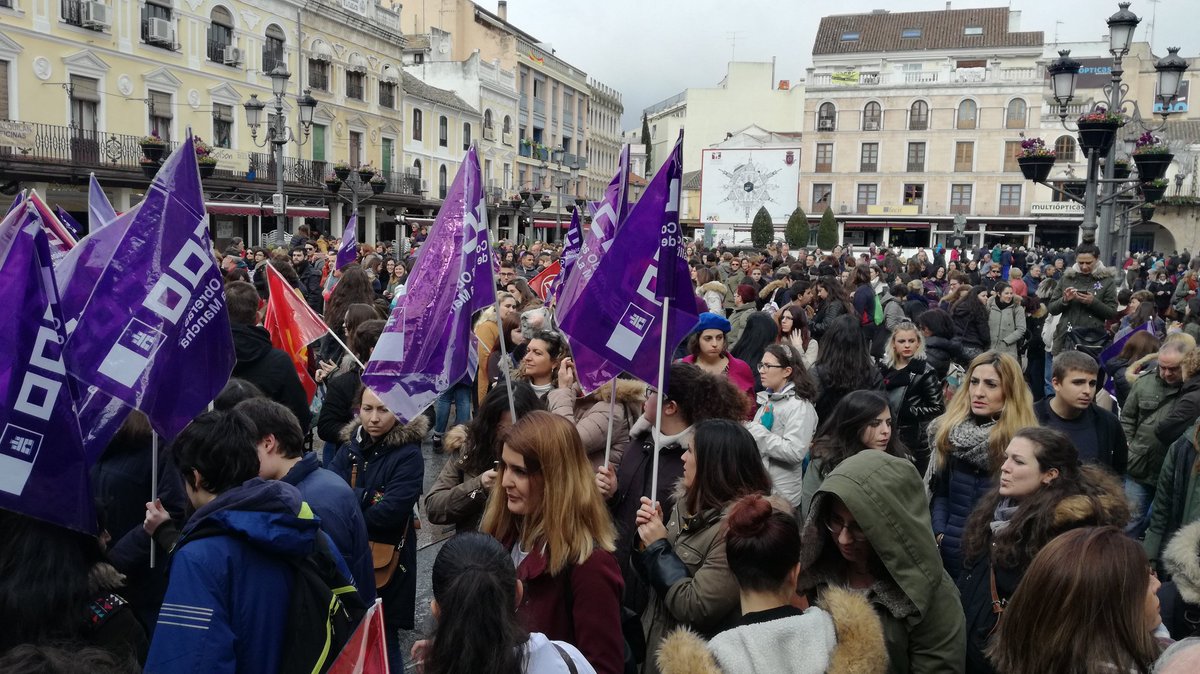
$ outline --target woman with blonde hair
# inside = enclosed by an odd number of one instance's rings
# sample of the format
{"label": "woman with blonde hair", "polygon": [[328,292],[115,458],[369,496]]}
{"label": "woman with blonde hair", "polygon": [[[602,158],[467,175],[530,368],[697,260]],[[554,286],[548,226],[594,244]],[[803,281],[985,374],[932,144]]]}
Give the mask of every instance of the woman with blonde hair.
{"label": "woman with blonde hair", "polygon": [[884,383],[884,389],[895,418],[896,433],[912,456],[920,473],[924,474],[929,462],[930,454],[927,430],[928,424],[943,413],[945,408],[941,380],[936,369],[925,357],[925,342],[921,331],[913,322],[906,320],[895,326],[887,343],[880,369]]}
{"label": "woman with blonde hair", "polygon": [[1037,554],[1000,619],[995,641],[986,652],[996,671],[1005,674],[1086,674],[1129,673],[1148,674],[1160,650],[1153,633],[1161,624],[1157,591],[1160,585],[1140,545],[1114,526],[1079,528],[1055,537]]}
{"label": "woman with blonde hair", "polygon": [[930,424],[929,435],[932,457],[928,479],[932,495],[931,510],[933,529],[946,570],[956,580],[962,571],[961,542],[967,520],[980,498],[990,490],[1001,465],[1005,459],[1004,451],[1018,430],[1039,424],[1034,412],[1031,393],[1024,380],[1020,365],[1011,355],[987,350],[971,361],[958,392],[953,396],[945,413]]}
{"label": "woman with blonde hair", "polygon": [[508,548],[524,590],[524,598],[516,610],[526,630],[575,645],[600,674],[617,674],[623,671],[624,647],[619,606],[623,588],[621,573],[613,553],[616,532],[594,480],[593,473],[573,423],[550,412],[534,411],[518,421],[504,439],[496,482],[501,487],[491,491],[480,530],[491,535]]}

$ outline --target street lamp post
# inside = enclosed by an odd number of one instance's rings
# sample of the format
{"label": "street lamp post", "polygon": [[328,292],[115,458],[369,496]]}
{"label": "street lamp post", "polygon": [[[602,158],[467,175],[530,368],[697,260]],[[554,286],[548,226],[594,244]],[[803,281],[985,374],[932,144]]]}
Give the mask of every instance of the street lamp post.
{"label": "street lamp post", "polygon": [[[1146,125],[1136,100],[1128,97],[1129,86],[1123,82],[1123,58],[1129,53],[1135,29],[1141,20],[1129,10],[1130,2],[1119,2],[1119,11],[1108,18],[1110,44],[1109,51],[1113,58],[1110,83],[1103,88],[1104,101],[1093,108],[1093,113],[1109,113],[1119,116],[1119,127],[1134,121],[1142,129],[1152,133],[1164,128],[1177,95],[1182,75],[1188,65],[1178,54],[1179,48],[1168,48],[1169,54],[1155,64],[1158,80],[1158,94],[1163,104],[1158,112],[1163,122],[1152,127]],[[1107,151],[1091,151],[1088,157],[1085,192],[1082,199],[1044,180],[1034,180],[1068,199],[1084,205],[1083,242],[1095,243],[1101,248],[1101,260],[1107,260],[1112,251],[1112,238],[1117,206],[1121,206],[1122,196],[1137,189],[1138,179],[1126,185],[1128,178],[1114,178],[1116,151],[1111,145]],[[1068,106],[1075,95],[1076,82],[1081,64],[1071,58],[1069,50],[1064,50],[1048,67],[1052,95],[1059,106],[1060,124],[1069,131],[1080,131],[1079,126],[1073,129],[1067,124]],[[1139,173],[1139,179],[1144,181],[1147,177]],[[1121,214],[1124,222],[1128,212]]]}
{"label": "street lamp post", "polygon": [[557,235],[561,237],[564,191],[568,184],[574,185],[578,177],[579,169],[576,162],[566,165],[568,170],[564,172],[565,149],[556,147],[551,153],[551,160],[555,165],[553,184],[557,192],[558,196],[556,211],[556,223]]}
{"label": "street lamp post", "polygon": [[[531,184],[521,186],[516,196],[510,201],[516,215],[515,238],[520,241],[520,223],[522,215],[528,218],[532,230],[532,216],[535,209],[540,206],[542,210],[549,208],[551,201],[550,197],[544,194],[535,186]],[[533,186],[533,192],[529,188]]]}
{"label": "street lamp post", "polygon": [[304,134],[303,139],[296,138],[287,124],[283,112],[283,99],[291,76],[283,62],[279,62],[269,75],[272,83],[273,106],[276,114],[273,122],[268,124],[266,138],[260,143],[257,139],[258,127],[262,120],[262,113],[267,104],[259,100],[256,94],[251,94],[250,98],[244,105],[253,143],[258,147],[272,146],[273,159],[275,164],[276,192],[274,207],[276,215],[277,230],[284,231],[286,219],[286,200],[284,188],[283,161],[284,157],[283,148],[288,142],[294,142],[300,147],[309,139],[315,108],[318,103],[307,88],[296,100],[301,126]]}
{"label": "street lamp post", "polygon": [[[364,168],[357,170],[350,170],[344,178],[339,177],[336,181],[326,183],[327,189],[343,201],[351,205],[351,213],[357,213],[360,203],[367,201],[373,196],[381,194],[386,188],[386,179],[380,174]],[[343,187],[348,188],[349,196],[342,191]]]}

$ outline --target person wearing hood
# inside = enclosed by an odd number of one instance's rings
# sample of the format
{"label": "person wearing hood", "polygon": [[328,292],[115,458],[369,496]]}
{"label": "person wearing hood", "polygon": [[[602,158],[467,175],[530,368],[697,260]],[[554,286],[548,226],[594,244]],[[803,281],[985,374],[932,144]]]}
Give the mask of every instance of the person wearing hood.
{"label": "person wearing hood", "polygon": [[963,671],[965,654],[964,617],[954,583],[942,565],[927,512],[925,488],[912,462],[878,451],[864,451],[844,459],[825,479],[815,495],[803,528],[798,591],[813,603],[826,588],[841,587],[865,595],[882,622],[891,674],[926,674]]}
{"label": "person wearing hood", "polygon": [[398,638],[400,629],[411,630],[414,624],[416,581],[416,534],[413,515],[415,505],[422,491],[425,465],[421,450],[422,441],[429,429],[429,419],[422,415],[403,425],[373,391],[360,387],[351,406],[359,410],[357,420],[347,425],[341,436],[343,444],[328,468],[349,483],[362,513],[374,557],[379,557],[381,551],[391,549],[389,569],[381,573],[381,567],[376,567],[377,596],[383,600],[386,631],[385,636],[390,666],[397,672],[403,667]]}
{"label": "person wearing hood", "polygon": [[842,588],[828,587],[817,604],[804,611],[792,605],[800,566],[800,527],[791,513],[775,508],[771,501],[757,494],[741,498],[730,510],[725,538],[729,566],[738,583],[742,616],[737,626],[717,634],[707,643],[693,632],[680,628],[667,637],[657,656],[661,674],[749,674],[767,672],[782,674],[884,674],[887,670],[887,656],[880,620],[864,597]]}
{"label": "person wearing hood", "polygon": [[1103,467],[1081,463],[1079,454],[1067,435],[1047,428],[1033,427],[1018,431],[1006,449],[998,485],[982,499],[968,523],[963,547],[967,570],[958,583],[967,623],[967,674],[991,674],[994,670],[984,655],[1003,611],[1037,552],[1054,537],[1069,530],[1085,526],[1124,526],[1131,513],[1120,481]]}
{"label": "person wearing hood", "polygon": [[1117,291],[1116,270],[1105,266],[1099,261],[1099,248],[1093,244],[1084,243],[1076,247],[1076,263],[1063,274],[1051,296],[1048,308],[1051,315],[1061,315],[1053,340],[1053,354],[1057,354],[1065,348],[1071,348],[1067,343],[1068,332],[1078,333],[1075,339],[1090,343],[1100,343],[1105,323],[1117,316]]}
{"label": "person wearing hood", "polygon": [[1011,286],[1006,282],[1000,281],[995,284],[992,295],[987,302],[990,342],[992,350],[1008,354],[1019,360],[1021,356],[1020,342],[1026,333],[1026,318],[1021,298],[1016,296]]}
{"label": "person wearing hood", "polygon": [[[284,482],[259,479],[253,425],[242,412],[234,411],[202,413],[180,432],[170,447],[194,511],[171,552],[169,582],[144,672],[152,674],[192,671],[221,672],[280,672],[294,572],[293,562],[310,554],[316,547],[321,525],[304,503],[298,488]],[[148,510],[147,522],[154,519]]]}
{"label": "person wearing hood", "polygon": [[815,385],[803,363],[801,351],[788,344],[772,344],[767,347],[758,368],[765,390],[757,395],[758,408],[754,420],[745,424],[757,444],[764,466],[771,478],[775,494],[781,497],[794,507],[799,506],[802,493],[803,469],[818,422],[816,410],[812,402],[816,394]]}
{"label": "person wearing hood", "polygon": [[[1173,534],[1170,541],[1162,551],[1161,564],[1170,575],[1171,580],[1163,585],[1159,593],[1161,602],[1160,611],[1164,624],[1173,639],[1180,640],[1200,636],[1200,521],[1193,521]],[[1194,459],[1195,453],[1194,447],[1191,451]],[[1150,563],[1157,561],[1152,558]]]}
{"label": "person wearing hood", "polygon": [[704,302],[710,312],[724,316],[724,308],[725,300],[730,291],[728,287],[718,278],[716,273],[705,267],[700,267],[695,270],[696,293]]}
{"label": "person wearing hood", "polygon": [[[629,431],[632,421],[640,415],[646,386],[640,381],[616,378],[589,394],[583,393],[578,383],[573,358],[563,358],[558,368],[557,386],[546,395],[547,410],[570,420],[575,426],[594,471],[607,461],[618,466],[630,441]],[[610,451],[608,451],[610,426],[612,430]]]}
{"label": "person wearing hood", "polygon": [[269,398],[285,405],[295,414],[303,429],[307,429],[311,421],[311,414],[308,397],[302,385],[291,357],[283,351],[272,346],[270,333],[260,325],[259,305],[261,301],[257,292],[250,283],[240,281],[226,284],[225,293],[236,358],[232,376],[246,380],[256,385]]}
{"label": "person wearing hood", "polygon": [[374,566],[368,542],[366,526],[353,492],[339,476],[321,466],[320,460],[314,452],[304,453],[304,435],[291,412],[281,404],[262,398],[253,398],[240,402],[234,409],[245,414],[253,426],[259,460],[259,477],[268,480],[279,480],[295,486],[321,522],[321,528],[332,540],[350,572],[355,586],[364,602],[373,603],[375,596]]}

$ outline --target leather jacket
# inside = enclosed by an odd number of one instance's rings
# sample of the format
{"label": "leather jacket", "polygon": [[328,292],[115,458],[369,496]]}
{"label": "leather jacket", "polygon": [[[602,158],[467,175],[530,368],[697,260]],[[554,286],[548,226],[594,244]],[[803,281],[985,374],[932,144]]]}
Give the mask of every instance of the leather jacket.
{"label": "leather jacket", "polygon": [[[896,414],[896,429],[908,449],[912,452],[927,442],[925,430],[929,422],[941,415],[945,409],[941,380],[934,366],[924,358],[918,358],[911,361],[909,368],[910,379],[908,384],[899,389],[888,392],[889,400],[900,400],[898,408],[894,410]],[[889,370],[886,366],[881,366],[881,372],[886,380]]]}

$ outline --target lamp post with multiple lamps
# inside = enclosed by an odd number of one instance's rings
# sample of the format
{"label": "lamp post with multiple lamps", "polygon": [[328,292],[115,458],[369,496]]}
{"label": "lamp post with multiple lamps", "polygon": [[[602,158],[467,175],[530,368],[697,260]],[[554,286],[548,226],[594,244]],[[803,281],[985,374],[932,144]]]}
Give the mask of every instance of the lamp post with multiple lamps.
{"label": "lamp post with multiple lamps", "polygon": [[259,100],[256,94],[252,94],[250,98],[244,105],[247,121],[254,144],[260,148],[271,144],[275,165],[276,193],[273,203],[277,227],[280,231],[284,231],[286,222],[286,199],[284,190],[283,149],[289,142],[295,142],[300,147],[308,141],[317,102],[308,89],[296,100],[303,138],[296,138],[287,124],[284,116],[283,100],[291,75],[281,61],[269,74],[272,84],[273,105],[275,113],[274,121],[268,123],[267,135],[261,143],[257,140],[258,127],[262,120],[262,113],[268,104]]}
{"label": "lamp post with multiple lamps", "polygon": [[515,238],[520,241],[520,223],[523,216],[529,219],[531,231],[528,238],[533,238],[532,225],[533,221],[532,216],[535,209],[540,206],[541,210],[549,208],[552,202],[549,196],[542,193],[539,188],[535,187],[531,184],[526,184],[519,189],[516,196],[512,198],[510,203],[516,214],[516,224],[514,228]]}
{"label": "lamp post with multiple lamps", "polygon": [[[553,173],[552,183],[558,194],[556,213],[556,224],[557,236],[561,236],[562,228],[562,219],[564,207],[564,192],[568,184],[574,185],[578,179],[579,171],[577,164],[573,163],[568,165],[564,165],[565,152],[564,148],[555,148],[551,153],[551,161],[555,166]],[[581,205],[581,200],[577,200],[577,205]]]}
{"label": "lamp post with multiple lamps", "polygon": [[383,175],[371,168],[365,167],[353,169],[346,163],[335,165],[332,176],[326,179],[325,184],[328,191],[350,205],[352,214],[357,213],[360,203],[365,202],[373,196],[383,193],[386,189],[387,183]]}
{"label": "lamp post with multiple lamps", "polygon": [[[1058,115],[1064,129],[1079,133],[1079,144],[1088,159],[1084,193],[1082,198],[1047,181],[1050,166],[1043,163],[1041,170],[1032,170],[1032,164],[1021,164],[1027,178],[1047,186],[1067,199],[1084,205],[1082,236],[1084,242],[1095,243],[1100,247],[1102,260],[1108,260],[1113,251],[1112,240],[1117,207],[1124,207],[1121,197],[1140,189],[1143,203],[1153,203],[1162,195],[1153,181],[1163,178],[1172,156],[1164,152],[1151,156],[1133,155],[1137,165],[1137,179],[1131,182],[1127,176],[1118,176],[1115,167],[1116,153],[1112,148],[1119,128],[1133,122],[1149,135],[1149,142],[1158,141],[1152,134],[1163,129],[1172,110],[1187,62],[1178,55],[1179,48],[1173,47],[1155,65],[1161,109],[1156,111],[1163,119],[1157,126],[1146,126],[1137,101],[1128,96],[1129,86],[1122,81],[1122,60],[1129,53],[1135,29],[1141,20],[1129,10],[1130,2],[1119,2],[1119,11],[1107,19],[1110,40],[1109,51],[1113,58],[1110,82],[1103,87],[1104,100],[1082,115],[1073,129],[1067,124],[1068,106],[1075,96],[1076,80],[1082,64],[1070,58],[1070,50],[1059,51],[1060,56],[1047,66],[1052,94],[1059,107]],[[1141,207],[1135,206],[1122,213],[1122,220],[1132,210]]]}

